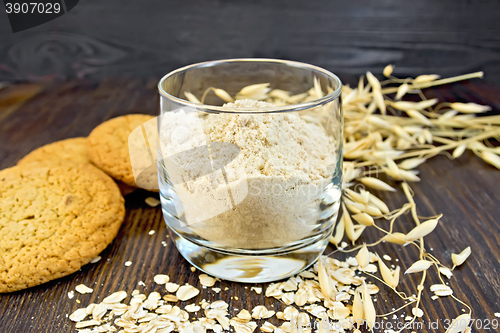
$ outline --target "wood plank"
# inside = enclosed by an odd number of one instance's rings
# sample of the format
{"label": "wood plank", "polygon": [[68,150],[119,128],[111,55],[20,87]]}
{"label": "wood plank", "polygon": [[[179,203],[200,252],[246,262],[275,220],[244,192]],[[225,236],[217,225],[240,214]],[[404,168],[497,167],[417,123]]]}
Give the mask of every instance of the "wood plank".
{"label": "wood plank", "polygon": [[500,5],[498,1],[433,0],[413,1],[374,1],[363,0],[354,2],[318,1],[216,1],[196,0],[185,2],[156,1],[147,5],[141,2],[128,2],[125,6],[118,0],[80,2],[73,10],[58,19],[14,35],[5,19],[0,25],[0,80],[11,80],[124,76],[159,76],[178,67],[200,61],[237,57],[270,57],[296,60],[318,65],[340,74],[361,74],[368,70],[379,71],[388,63],[397,64],[396,74],[417,76],[423,73],[435,73],[447,76],[479,70],[487,72],[486,81],[500,84],[499,44]]}
{"label": "wood plank", "polygon": [[[127,216],[115,241],[101,254],[102,260],[95,264],[89,264],[70,276],[30,289],[0,296],[0,329],[4,333],[33,332],[72,332],[75,326],[65,316],[78,308],[100,300],[114,291],[123,290],[130,292],[135,289],[148,293],[155,290],[164,293],[164,289],[153,282],[154,275],[161,273],[170,275],[171,280],[181,284],[189,283],[199,287],[198,273],[192,273],[189,264],[179,255],[162,219],[160,208],[151,208],[143,202],[146,197],[158,195],[143,191],[138,191],[126,197]],[[494,313],[499,311],[500,287],[500,226],[497,221],[500,211],[499,173],[469,152],[457,160],[451,161],[444,155],[438,156],[420,167],[422,182],[412,185],[420,216],[428,216],[443,213],[444,217],[435,232],[426,238],[426,242],[434,255],[445,264],[451,265],[450,254],[458,252],[470,245],[473,253],[466,263],[457,269],[450,285],[459,298],[472,305],[474,319],[494,319]],[[28,101],[23,106],[0,121],[0,168],[11,166],[28,151],[49,142],[68,137],[86,135],[100,122],[118,115],[137,112],[155,114],[157,109],[156,79],[107,79],[97,83],[79,80],[55,83]],[[278,311],[285,307],[280,302],[252,292],[243,285],[226,281],[216,283],[223,291],[219,294],[204,288],[195,301],[223,299],[230,304],[230,313],[235,313],[233,309],[249,309],[261,304]],[[477,83],[465,83],[427,91],[428,97],[454,96],[458,99],[467,98],[477,102],[496,104],[499,90]],[[427,293],[424,297],[424,327],[431,321],[440,320],[440,329],[434,331],[443,331],[444,320],[456,317],[464,307],[454,302],[449,297],[432,301]],[[411,246],[405,247],[382,243],[377,249],[398,259],[403,269],[417,258],[417,250]],[[382,286],[375,305],[381,314],[404,304],[389,290]],[[400,290],[410,294],[416,293],[415,287],[418,282],[419,274],[402,276]],[[396,194],[378,193],[392,208],[400,207],[406,200],[399,190]],[[95,289],[93,294],[82,295],[76,294],[74,299],[69,300],[67,293],[81,282]],[[410,216],[404,216],[398,226],[403,233],[413,228]],[[381,234],[370,228],[362,237],[361,241],[372,242]],[[439,281],[432,274],[426,286]],[[332,256],[342,258],[346,256],[337,252]],[[130,268],[123,265],[127,261],[132,261]],[[426,328],[420,332],[434,332]],[[143,281],[146,286],[140,286],[138,281]],[[157,231],[149,236],[150,230]],[[334,251],[330,246],[327,252]],[[271,322],[277,324],[274,317]]]}

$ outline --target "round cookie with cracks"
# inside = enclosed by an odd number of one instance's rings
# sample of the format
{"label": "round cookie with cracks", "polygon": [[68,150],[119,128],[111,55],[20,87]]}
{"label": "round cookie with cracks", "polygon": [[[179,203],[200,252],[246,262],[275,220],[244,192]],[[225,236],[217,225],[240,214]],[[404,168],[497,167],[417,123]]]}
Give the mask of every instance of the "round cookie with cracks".
{"label": "round cookie with cracks", "polygon": [[107,247],[115,237],[124,218],[125,213],[124,200],[115,182],[103,172],[90,164],[69,163],[33,168],[33,164],[8,168],[0,171],[0,293],[11,292],[35,286],[73,273],[89,262]]}

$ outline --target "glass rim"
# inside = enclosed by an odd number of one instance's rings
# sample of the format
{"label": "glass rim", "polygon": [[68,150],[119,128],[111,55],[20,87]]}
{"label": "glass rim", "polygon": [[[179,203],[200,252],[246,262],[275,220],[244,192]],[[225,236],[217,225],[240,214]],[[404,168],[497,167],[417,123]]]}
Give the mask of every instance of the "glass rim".
{"label": "glass rim", "polygon": [[[317,66],[295,61],[287,60],[264,58],[235,58],[231,59],[226,59],[202,62],[197,63],[182,67],[170,72],[161,78],[157,86],[159,94],[184,106],[196,109],[196,110],[211,113],[241,113],[241,111],[249,114],[258,113],[290,112],[313,108],[318,106],[323,105],[336,99],[340,96],[342,89],[342,82],[337,76],[329,71]],[[210,67],[221,64],[228,63],[239,63],[237,62],[274,63],[307,69],[319,72],[336,82],[338,86],[333,92],[322,97],[311,101],[291,105],[260,108],[258,110],[246,111],[244,109],[236,110],[232,108],[195,103],[172,95],[166,92],[163,88],[163,83],[174,75],[196,68]]]}

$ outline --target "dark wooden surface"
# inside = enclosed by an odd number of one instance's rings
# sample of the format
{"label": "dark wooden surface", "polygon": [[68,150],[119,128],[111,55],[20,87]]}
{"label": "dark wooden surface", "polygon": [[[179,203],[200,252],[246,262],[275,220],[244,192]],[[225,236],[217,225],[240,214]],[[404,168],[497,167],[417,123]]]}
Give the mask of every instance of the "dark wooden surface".
{"label": "dark wooden surface", "polygon": [[417,75],[425,73],[434,73],[448,76],[480,70],[487,72],[486,81],[500,85],[500,3],[496,0],[379,0],[334,1],[316,0],[192,0],[188,1],[158,0],[152,1],[84,0],[64,16],[42,25],[13,35],[5,13],[0,12],[0,80],[12,80],[87,77],[129,76],[142,77],[159,76],[171,70],[194,62],[235,57],[268,57],[289,59],[311,63],[341,74],[363,74],[366,70],[379,71],[389,63],[395,63],[397,75]]}
{"label": "dark wooden surface", "polygon": [[[163,292],[163,288],[154,284],[153,277],[160,273],[168,274],[172,281],[182,284],[188,282],[198,287],[198,272],[192,273],[189,265],[178,253],[167,231],[159,208],[152,208],[143,203],[146,197],[154,195],[145,191],[137,191],[126,197],[127,215],[117,238],[102,254],[102,260],[95,264],[89,264],[70,276],[24,291],[0,295],[0,333],[42,332],[74,332],[74,324],[65,317],[79,307],[102,300],[106,295],[119,290],[131,292],[135,289],[148,293],[155,290]],[[464,265],[457,270],[450,284],[457,296],[472,306],[474,319],[494,319],[494,312],[500,312],[500,225],[498,221],[500,214],[500,173],[471,154],[466,154],[454,162],[442,154],[420,167],[422,182],[411,185],[415,191],[419,215],[428,216],[443,213],[444,217],[437,230],[425,240],[434,255],[445,264],[451,265],[450,254],[471,245],[472,255]],[[157,110],[156,79],[106,79],[99,82],[76,80],[42,85],[41,92],[35,94],[40,87],[30,83],[0,90],[0,168],[9,167],[29,151],[46,143],[65,138],[88,135],[93,128],[103,121],[119,115],[137,112],[155,114]],[[259,304],[276,309],[282,308],[279,302],[250,291],[250,286],[223,281],[216,284],[223,289],[219,295],[204,288],[196,301],[223,299],[231,305],[231,309],[250,309]],[[445,97],[449,100],[466,100],[492,104],[498,112],[500,90],[476,81],[426,91],[428,97]],[[448,297],[432,301],[427,292],[424,298],[424,322],[455,318],[464,307],[454,302]],[[399,259],[403,270],[418,257],[415,248],[383,244],[376,250]],[[376,306],[378,313],[390,311],[403,304],[389,291],[381,287]],[[399,290],[413,294],[419,278],[419,274],[403,276]],[[391,208],[400,207],[405,201],[402,191],[393,194],[379,193]],[[69,299],[66,293],[81,283],[94,288],[94,293],[84,295],[76,294],[74,299]],[[361,241],[372,241],[380,236],[375,230],[369,230],[362,236]],[[400,225],[403,232],[407,232],[412,226],[409,216],[404,216]],[[436,275],[432,274],[426,285],[438,282]],[[123,264],[127,261],[134,262],[129,268]],[[445,332],[442,325],[435,332]],[[154,235],[147,234],[151,230],[157,231]],[[142,280],[146,286],[137,285]],[[422,332],[434,332],[427,329]]]}

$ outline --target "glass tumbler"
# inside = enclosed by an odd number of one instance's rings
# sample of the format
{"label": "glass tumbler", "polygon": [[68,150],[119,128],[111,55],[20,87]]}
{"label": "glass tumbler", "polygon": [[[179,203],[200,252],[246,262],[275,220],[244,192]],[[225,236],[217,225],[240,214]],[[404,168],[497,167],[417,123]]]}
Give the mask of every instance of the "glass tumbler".
{"label": "glass tumbler", "polygon": [[160,96],[160,114],[158,120],[158,173],[161,204],[165,222],[172,231],[178,250],[193,265],[209,274],[223,279],[248,283],[275,281],[296,274],[315,262],[327,246],[338,212],[341,193],[343,120],[340,97],[342,86],[341,81],[333,74],[321,68],[298,62],[268,59],[231,59],[195,64],[173,71],[162,78],[158,85]]}

